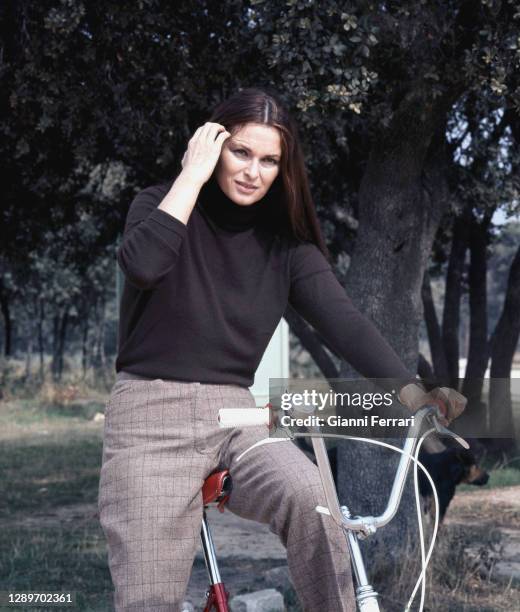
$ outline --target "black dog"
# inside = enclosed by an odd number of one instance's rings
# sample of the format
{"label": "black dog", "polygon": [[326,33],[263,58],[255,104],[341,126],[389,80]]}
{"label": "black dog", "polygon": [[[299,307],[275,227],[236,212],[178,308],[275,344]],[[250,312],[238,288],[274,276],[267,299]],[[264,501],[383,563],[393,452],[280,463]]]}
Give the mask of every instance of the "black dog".
{"label": "black dog", "polygon": [[[489,479],[489,474],[477,465],[474,454],[469,450],[454,448],[449,448],[439,453],[429,453],[424,450],[420,450],[419,459],[428,471],[435,485],[439,500],[439,517],[441,522],[444,518],[447,509],[454,495],[458,484],[465,483],[480,486],[485,485]],[[424,503],[423,506],[426,514],[433,515],[434,510],[432,489],[427,478],[421,470],[419,470],[419,491]],[[333,475],[336,481],[337,469],[337,448],[332,448],[327,451]],[[313,460],[311,445],[299,438],[298,445]]]}
{"label": "black dog", "polygon": [[[439,500],[439,506],[440,522],[444,517],[448,507],[455,493],[456,485],[463,483],[479,486],[485,485],[489,479],[489,474],[477,465],[474,454],[470,450],[455,448],[450,448],[438,453],[420,452],[419,459],[427,469],[435,485]],[[424,502],[425,511],[433,516],[433,495],[431,487],[426,476],[420,470],[419,475],[419,490]]]}

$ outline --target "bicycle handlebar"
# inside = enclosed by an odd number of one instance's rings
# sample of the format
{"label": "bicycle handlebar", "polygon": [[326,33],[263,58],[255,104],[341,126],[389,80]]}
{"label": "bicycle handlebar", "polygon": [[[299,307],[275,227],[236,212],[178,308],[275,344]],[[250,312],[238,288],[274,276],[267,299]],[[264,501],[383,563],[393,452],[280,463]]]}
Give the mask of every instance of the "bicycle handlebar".
{"label": "bicycle handlebar", "polygon": [[[220,409],[218,419],[220,427],[227,428],[261,425],[271,426],[273,424],[270,410],[266,407],[261,408],[254,408],[242,409],[226,408]],[[419,416],[419,426],[425,417],[429,417],[438,434],[454,438],[459,444],[465,448],[470,448],[465,440],[447,428],[440,424],[437,417],[442,416],[435,405],[422,407],[414,414],[416,423]],[[410,438],[413,432],[415,423],[408,428],[407,438]],[[423,412],[428,408],[427,413]]]}
{"label": "bicycle handlebar", "polygon": [[[415,412],[413,424],[409,427],[385,512],[376,517],[370,516],[352,518],[343,511],[340,506],[323,435],[318,427],[311,427],[309,433],[289,433],[290,438],[277,439],[282,440],[298,437],[310,437],[321,477],[327,503],[327,509],[336,522],[351,530],[365,533],[367,535],[375,532],[377,528],[385,525],[396,515],[402,496],[410,463],[418,441],[418,437],[424,419],[428,419],[438,434],[451,437],[466,449],[470,447],[464,439],[440,424],[438,418],[441,414],[437,405],[426,405]],[[258,425],[264,425],[271,426],[271,410],[264,408],[254,409],[220,409],[219,414],[219,422],[221,427],[234,427]],[[350,438],[341,434],[324,434],[328,437]],[[350,436],[351,439],[365,440],[362,438],[354,438]],[[267,439],[273,443],[276,439]]]}

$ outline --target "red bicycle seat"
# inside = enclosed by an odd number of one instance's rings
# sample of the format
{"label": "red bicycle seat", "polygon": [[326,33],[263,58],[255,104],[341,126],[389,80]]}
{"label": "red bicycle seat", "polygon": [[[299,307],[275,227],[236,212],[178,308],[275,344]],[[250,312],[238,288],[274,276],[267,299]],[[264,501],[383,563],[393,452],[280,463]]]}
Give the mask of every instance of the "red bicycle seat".
{"label": "red bicycle seat", "polygon": [[202,489],[203,499],[203,505],[206,506],[214,502],[218,502],[218,508],[222,513],[224,509],[223,506],[229,498],[232,488],[232,481],[231,476],[228,470],[223,470],[212,474],[205,479]]}

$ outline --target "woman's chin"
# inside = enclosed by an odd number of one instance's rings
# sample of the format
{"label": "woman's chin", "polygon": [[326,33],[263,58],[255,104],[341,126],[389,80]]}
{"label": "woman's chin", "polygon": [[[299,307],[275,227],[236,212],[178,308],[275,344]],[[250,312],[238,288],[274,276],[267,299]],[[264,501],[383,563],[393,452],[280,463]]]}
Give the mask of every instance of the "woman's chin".
{"label": "woman's chin", "polygon": [[242,206],[246,206],[251,205],[260,200],[260,197],[256,193],[250,195],[242,194],[234,190],[230,199],[236,204]]}

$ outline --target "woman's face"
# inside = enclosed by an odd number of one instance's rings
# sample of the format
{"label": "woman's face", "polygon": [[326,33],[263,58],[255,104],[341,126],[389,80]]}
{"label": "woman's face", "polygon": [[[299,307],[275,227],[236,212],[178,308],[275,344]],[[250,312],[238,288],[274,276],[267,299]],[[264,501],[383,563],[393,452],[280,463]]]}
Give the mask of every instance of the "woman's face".
{"label": "woman's face", "polygon": [[239,205],[246,206],[255,203],[265,195],[279,173],[281,153],[281,140],[279,130],[273,127],[255,123],[247,123],[224,142],[219,160],[216,167],[216,179],[223,192],[234,202]]}

